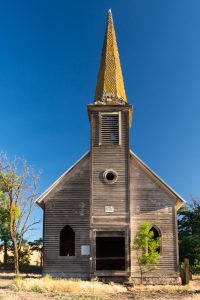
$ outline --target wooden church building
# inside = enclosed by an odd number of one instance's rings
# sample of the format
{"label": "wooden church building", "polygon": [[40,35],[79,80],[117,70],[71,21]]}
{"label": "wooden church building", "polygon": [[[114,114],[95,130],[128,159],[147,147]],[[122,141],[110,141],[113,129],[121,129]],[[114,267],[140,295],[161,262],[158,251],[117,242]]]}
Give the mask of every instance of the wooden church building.
{"label": "wooden church building", "polygon": [[160,257],[158,268],[155,273],[147,274],[147,281],[173,284],[178,282],[179,272],[177,217],[177,211],[185,201],[144,163],[129,147],[129,132],[132,121],[132,105],[128,103],[125,92],[122,73],[111,10],[108,15],[104,42],[98,76],[94,102],[87,107],[91,129],[90,150],[84,155],[37,199],[37,204],[43,209],[44,215],[43,233],[44,237],[44,258],[43,273],[55,276],[83,278],[87,279],[95,277],[131,277],[135,279],[139,278],[139,270],[133,244],[134,237],[139,227],[142,222],[150,222],[155,236],[160,237],[161,245],[159,249]]}

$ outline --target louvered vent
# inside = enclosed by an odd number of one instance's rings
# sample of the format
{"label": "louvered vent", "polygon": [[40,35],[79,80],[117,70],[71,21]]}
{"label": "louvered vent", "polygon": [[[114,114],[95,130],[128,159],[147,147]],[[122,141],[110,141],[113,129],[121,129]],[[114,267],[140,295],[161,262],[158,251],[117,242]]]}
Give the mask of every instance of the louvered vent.
{"label": "louvered vent", "polygon": [[100,144],[119,144],[119,114],[101,114],[100,116],[101,120],[100,121]]}

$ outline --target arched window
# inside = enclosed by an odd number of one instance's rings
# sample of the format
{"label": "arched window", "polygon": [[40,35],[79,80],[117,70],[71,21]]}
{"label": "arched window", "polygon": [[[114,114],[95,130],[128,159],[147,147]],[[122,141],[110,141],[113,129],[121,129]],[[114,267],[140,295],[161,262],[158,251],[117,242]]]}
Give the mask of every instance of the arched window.
{"label": "arched window", "polygon": [[150,230],[151,233],[152,231],[153,235],[153,240],[154,238],[157,242],[158,241],[159,246],[158,246],[156,250],[157,250],[158,253],[161,253],[161,235],[160,231],[156,226],[152,226]]}
{"label": "arched window", "polygon": [[61,230],[60,235],[60,256],[74,256],[75,254],[75,234],[73,230],[70,226],[67,225]]}

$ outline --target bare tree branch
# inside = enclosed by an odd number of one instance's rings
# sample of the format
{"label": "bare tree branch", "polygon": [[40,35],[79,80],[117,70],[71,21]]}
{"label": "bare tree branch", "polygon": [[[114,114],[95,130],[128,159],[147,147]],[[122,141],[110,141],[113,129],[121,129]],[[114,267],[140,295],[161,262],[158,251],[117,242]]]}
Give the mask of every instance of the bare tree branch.
{"label": "bare tree branch", "polygon": [[35,221],[29,224],[29,220],[34,208],[35,204],[35,200],[37,193],[37,189],[39,184],[40,174],[34,176],[33,170],[28,166],[27,161],[23,158],[15,157],[11,162],[5,152],[0,152],[0,182],[2,183],[2,187],[0,187],[7,196],[7,205],[9,212],[9,229],[12,240],[14,252],[15,262],[15,270],[17,274],[19,271],[19,252],[20,252],[24,236],[24,234],[31,230],[33,226],[39,223],[41,221]]}

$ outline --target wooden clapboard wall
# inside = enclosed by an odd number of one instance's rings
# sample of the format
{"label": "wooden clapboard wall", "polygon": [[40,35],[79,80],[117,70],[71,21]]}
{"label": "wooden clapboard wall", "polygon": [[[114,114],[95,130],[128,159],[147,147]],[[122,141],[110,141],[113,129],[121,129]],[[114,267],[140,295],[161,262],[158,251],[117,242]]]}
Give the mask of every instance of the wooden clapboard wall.
{"label": "wooden clapboard wall", "polygon": [[[130,197],[131,205],[130,209],[131,215],[131,247],[132,247],[134,238],[140,224],[146,221],[151,223],[159,229],[161,234],[161,256],[159,265],[157,271],[147,276],[160,277],[158,276],[174,277],[178,276],[178,261],[177,230],[176,207],[176,198],[168,192],[151,173],[146,170],[135,157],[131,154],[130,165]],[[137,277],[139,274],[135,252],[132,248],[131,253],[131,267],[132,275]]]}
{"label": "wooden clapboard wall", "polygon": [[[93,106],[90,116],[91,122],[91,224],[111,224],[115,225],[124,224],[128,224],[129,220],[129,142],[129,125],[128,110],[120,106],[109,107],[101,106]],[[99,145],[99,112],[103,112],[121,111],[121,145]],[[113,184],[106,184],[103,179],[103,172],[108,169],[114,169],[118,174],[118,180]],[[114,213],[105,213],[105,206],[114,206]]]}
{"label": "wooden clapboard wall", "polygon": [[[116,272],[96,272],[95,267],[95,241],[96,231],[108,231],[111,237],[114,231],[123,231],[124,233],[126,246],[125,253],[125,260],[126,270],[118,275],[124,274],[128,275],[130,262],[129,231],[130,224],[129,219],[129,111],[130,107],[116,106],[89,106],[89,113],[91,125],[91,185],[90,196],[91,214],[90,218],[91,226],[91,254],[92,258],[91,269],[91,273],[98,275],[119,274]],[[120,144],[101,144],[100,133],[100,122],[99,118],[101,112],[105,113],[114,112],[120,112],[121,116],[119,125],[120,129]],[[118,173],[118,180],[113,184],[106,184],[103,178],[103,173],[110,168]],[[114,211],[109,213],[104,210],[106,206],[113,207]]]}
{"label": "wooden clapboard wall", "polygon": [[[95,242],[96,232],[107,232],[112,235],[112,232],[122,231],[126,240],[126,271],[126,275],[130,275],[129,270],[134,278],[139,276],[136,254],[132,247],[134,238],[140,224],[145,221],[149,221],[161,231],[161,257],[158,270],[153,274],[148,275],[152,277],[178,277],[178,245],[176,211],[176,197],[139,161],[129,150],[129,128],[130,106],[115,106],[89,105],[88,107],[91,126],[91,151],[80,160],[45,197],[44,222],[44,273],[74,277],[89,277],[95,275]],[[121,128],[121,145],[101,145],[99,135],[99,112],[121,112],[120,130]],[[70,225],[75,233],[75,256],[59,256],[59,242],[60,232],[65,225]],[[118,173],[118,180],[113,184],[106,184],[103,178],[103,172],[108,169],[113,169]],[[86,256],[81,255],[81,245],[90,245],[91,254]],[[114,207],[114,212],[105,212],[105,206]],[[105,271],[101,275],[108,275]]]}
{"label": "wooden clapboard wall", "polygon": [[[44,222],[44,273],[51,273],[56,275],[60,275],[64,274],[70,276],[85,277],[89,277],[89,256],[81,256],[81,245],[90,245],[89,225],[90,226],[89,220],[90,212],[89,202],[90,192],[90,158],[88,153],[66,176],[47,200],[45,205]],[[64,226],[69,225],[73,228],[75,235],[75,256],[59,256],[59,242],[60,232]]]}

